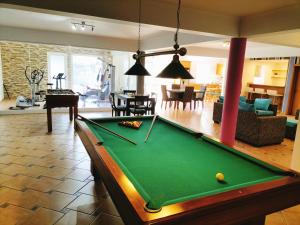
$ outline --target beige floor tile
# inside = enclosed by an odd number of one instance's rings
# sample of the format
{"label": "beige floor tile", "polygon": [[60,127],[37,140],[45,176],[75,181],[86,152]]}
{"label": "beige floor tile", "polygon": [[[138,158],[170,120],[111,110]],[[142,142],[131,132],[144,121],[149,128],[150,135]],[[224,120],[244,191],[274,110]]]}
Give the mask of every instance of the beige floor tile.
{"label": "beige floor tile", "polygon": [[16,206],[10,205],[5,208],[0,208],[0,225],[14,225],[18,223],[20,223],[27,219],[27,217],[31,215],[33,211]]}
{"label": "beige floor tile", "polygon": [[90,181],[89,183],[82,188],[82,189],[78,192],[90,195],[97,196],[99,198],[107,197],[108,196],[108,192],[103,183],[95,183],[94,181]]}
{"label": "beige floor tile", "polygon": [[86,182],[83,182],[75,180],[70,179],[66,179],[63,181],[58,185],[54,187],[53,186],[53,190],[60,191],[58,192],[63,192],[69,194],[74,194],[87,184]]}
{"label": "beige floor tile", "polygon": [[18,174],[21,173],[26,170],[26,167],[21,165],[13,164],[8,165],[5,169],[4,167],[1,171],[2,174],[5,174],[13,176]]}
{"label": "beige floor tile", "polygon": [[266,217],[265,225],[287,225],[284,221],[284,220],[283,216],[281,212],[279,212],[271,214]]}
{"label": "beige floor tile", "polygon": [[0,162],[0,170],[6,167],[8,166],[5,164],[1,164]]}
{"label": "beige floor tile", "polygon": [[64,214],[59,212],[43,208],[39,208],[31,214],[25,221],[18,224],[19,225],[52,225],[60,219]]}
{"label": "beige floor tile", "polygon": [[13,162],[17,160],[21,157],[18,156],[10,155],[3,155],[1,156],[0,154],[0,163],[5,164],[15,163]]}
{"label": "beige floor tile", "polygon": [[114,216],[105,214],[100,214],[96,219],[91,225],[124,225],[124,224],[121,218],[119,217]]}
{"label": "beige floor tile", "polygon": [[53,161],[52,160],[52,164],[57,167],[60,167],[70,169],[74,167],[80,163],[80,161],[73,160],[69,159],[57,159]]}
{"label": "beige floor tile", "polygon": [[91,214],[96,210],[99,208],[99,203],[97,198],[93,196],[82,194],[74,201],[71,204],[66,207],[68,208],[77,211],[89,214]]}
{"label": "beige floor tile", "polygon": [[9,180],[5,181],[7,182],[2,183],[2,186],[19,190],[21,190],[25,188],[32,183],[36,182],[38,179],[27,176],[21,175],[17,175],[19,176],[13,177]]}
{"label": "beige floor tile", "polygon": [[22,207],[27,209],[31,209],[35,206],[37,205],[38,199],[33,197],[31,194],[26,191],[25,192],[19,191],[12,189],[4,187],[0,189],[0,203],[7,203]]}
{"label": "beige floor tile", "polygon": [[299,209],[295,210],[286,210],[282,212],[284,220],[285,220],[286,224],[287,225],[299,225],[300,223],[300,214]]}
{"label": "beige floor tile", "polygon": [[58,221],[55,225],[87,225],[91,224],[94,219],[95,221],[95,217],[87,214],[76,211],[70,210],[65,216]]}
{"label": "beige floor tile", "polygon": [[[0,184],[1,184],[13,178],[15,177],[9,175],[3,174],[0,173]],[[1,171],[1,167],[0,169]]]}
{"label": "beige floor tile", "polygon": [[91,168],[90,164],[90,160],[83,160],[85,161],[81,161],[77,166],[76,164],[76,168],[90,170],[90,166]]}
{"label": "beige floor tile", "polygon": [[57,192],[45,193],[40,192],[32,190],[27,190],[29,191],[26,191],[31,197],[32,198],[36,200],[35,203],[36,205],[49,209],[51,209],[59,211],[66,207],[68,205],[75,199],[76,199],[76,196],[66,194]]}
{"label": "beige floor tile", "polygon": [[62,182],[61,180],[45,177],[41,177],[40,179],[36,179],[35,182],[33,182],[29,184],[26,185],[26,187],[31,189],[43,192],[48,192],[52,190],[53,190],[54,187],[58,185]]}
{"label": "beige floor tile", "polygon": [[54,168],[50,168],[44,175],[44,176],[57,179],[61,179],[63,178],[72,172],[74,171],[70,169],[68,169],[57,167],[52,167]]}
{"label": "beige floor tile", "polygon": [[91,176],[91,172],[88,170],[79,169],[75,169],[74,171],[66,176],[66,178],[68,178],[76,180],[83,181],[90,177]]}
{"label": "beige floor tile", "polygon": [[78,152],[71,150],[73,151],[66,152],[64,156],[63,157],[63,158],[68,159],[76,160],[78,161],[82,161],[86,158],[89,157],[87,153],[85,152]]}

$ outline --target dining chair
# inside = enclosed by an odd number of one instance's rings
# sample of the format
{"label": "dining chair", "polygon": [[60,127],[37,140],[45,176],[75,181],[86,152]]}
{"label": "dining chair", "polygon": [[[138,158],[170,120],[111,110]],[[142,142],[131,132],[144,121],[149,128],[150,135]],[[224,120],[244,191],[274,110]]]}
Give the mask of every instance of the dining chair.
{"label": "dining chair", "polygon": [[194,87],[191,87],[187,86],[186,88],[185,86],[185,90],[183,96],[183,97],[176,100],[177,108],[178,110],[179,106],[179,102],[182,102],[183,104],[183,110],[185,110],[186,104],[189,103],[190,103],[190,110],[192,110],[192,100],[194,92]]}
{"label": "dining chair", "polygon": [[153,110],[154,113],[155,111],[155,110],[157,99],[157,94],[155,92],[151,92],[149,102],[147,113],[147,114],[151,115]]}
{"label": "dining chair", "polygon": [[[172,98],[176,100],[178,98],[182,98],[182,93],[177,93],[171,92],[170,94],[170,98]],[[181,85],[180,87],[180,84],[172,84],[171,87],[171,89],[180,89]]]}
{"label": "dining chair", "polygon": [[199,93],[195,93],[193,96],[194,106],[194,110],[196,107],[196,105],[197,101],[199,106],[199,101],[203,102],[202,103],[202,110],[204,106],[204,101],[206,90],[206,86],[202,86],[200,87],[200,91]]}
{"label": "dining chair", "polygon": [[123,90],[123,94],[132,94],[134,95],[138,92],[135,90]]}
{"label": "dining chair", "polygon": [[120,106],[116,106],[115,103],[115,93],[110,93],[109,98],[110,103],[112,108],[112,115],[113,117],[115,113],[115,116],[119,116],[121,115],[121,111],[123,115],[124,116],[126,112],[126,106],[122,105]]}
{"label": "dining chair", "polygon": [[130,108],[130,112],[135,115],[143,115],[147,113],[149,104],[149,95],[145,95],[147,96],[135,96],[134,103],[134,107],[132,108]]}
{"label": "dining chair", "polygon": [[162,98],[161,107],[162,109],[164,101],[165,103],[165,110],[167,107],[168,102],[169,102],[169,106],[170,108],[172,106],[172,102],[176,100],[175,99],[171,97],[170,98],[167,92],[167,86],[165,85],[161,85]]}

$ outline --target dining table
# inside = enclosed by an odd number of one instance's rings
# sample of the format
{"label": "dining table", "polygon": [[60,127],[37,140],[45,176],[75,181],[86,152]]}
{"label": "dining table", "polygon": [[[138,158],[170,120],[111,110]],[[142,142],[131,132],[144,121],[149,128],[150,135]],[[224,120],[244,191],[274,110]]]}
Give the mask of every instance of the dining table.
{"label": "dining table", "polygon": [[[182,88],[178,89],[167,89],[167,90],[170,94],[170,95],[175,97],[176,98],[182,98],[185,91],[185,88]],[[194,95],[195,95],[199,93],[203,93],[205,92],[199,89],[194,89]]]}
{"label": "dining table", "polygon": [[[134,107],[135,95],[130,93],[126,94],[122,93],[115,93],[115,97],[117,98],[117,104],[119,107],[122,103],[122,101],[124,102],[126,109],[125,111],[126,115],[126,116],[130,116],[130,107]],[[152,115],[155,114],[155,110],[156,100],[154,97],[149,97],[150,108],[149,109]]]}

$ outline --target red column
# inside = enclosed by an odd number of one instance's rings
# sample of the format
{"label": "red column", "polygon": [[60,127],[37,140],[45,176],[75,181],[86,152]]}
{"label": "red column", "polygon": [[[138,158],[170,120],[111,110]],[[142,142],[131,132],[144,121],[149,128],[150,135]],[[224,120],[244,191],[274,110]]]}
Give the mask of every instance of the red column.
{"label": "red column", "polygon": [[236,129],[237,118],[238,110],[239,98],[241,91],[242,77],[244,61],[246,45],[247,38],[231,38],[230,48],[228,66],[226,82],[226,86],[224,100],[222,116],[221,131],[221,142],[229,146],[233,146],[234,145]]}

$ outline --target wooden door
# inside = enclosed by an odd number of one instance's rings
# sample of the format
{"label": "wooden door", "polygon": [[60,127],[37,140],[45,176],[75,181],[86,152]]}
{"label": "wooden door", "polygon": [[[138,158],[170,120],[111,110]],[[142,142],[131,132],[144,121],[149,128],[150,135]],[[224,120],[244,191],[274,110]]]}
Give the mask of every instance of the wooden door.
{"label": "wooden door", "polygon": [[296,75],[295,79],[295,83],[294,96],[292,106],[292,114],[295,115],[297,110],[300,109],[300,70],[298,69],[296,74],[294,75]]}

